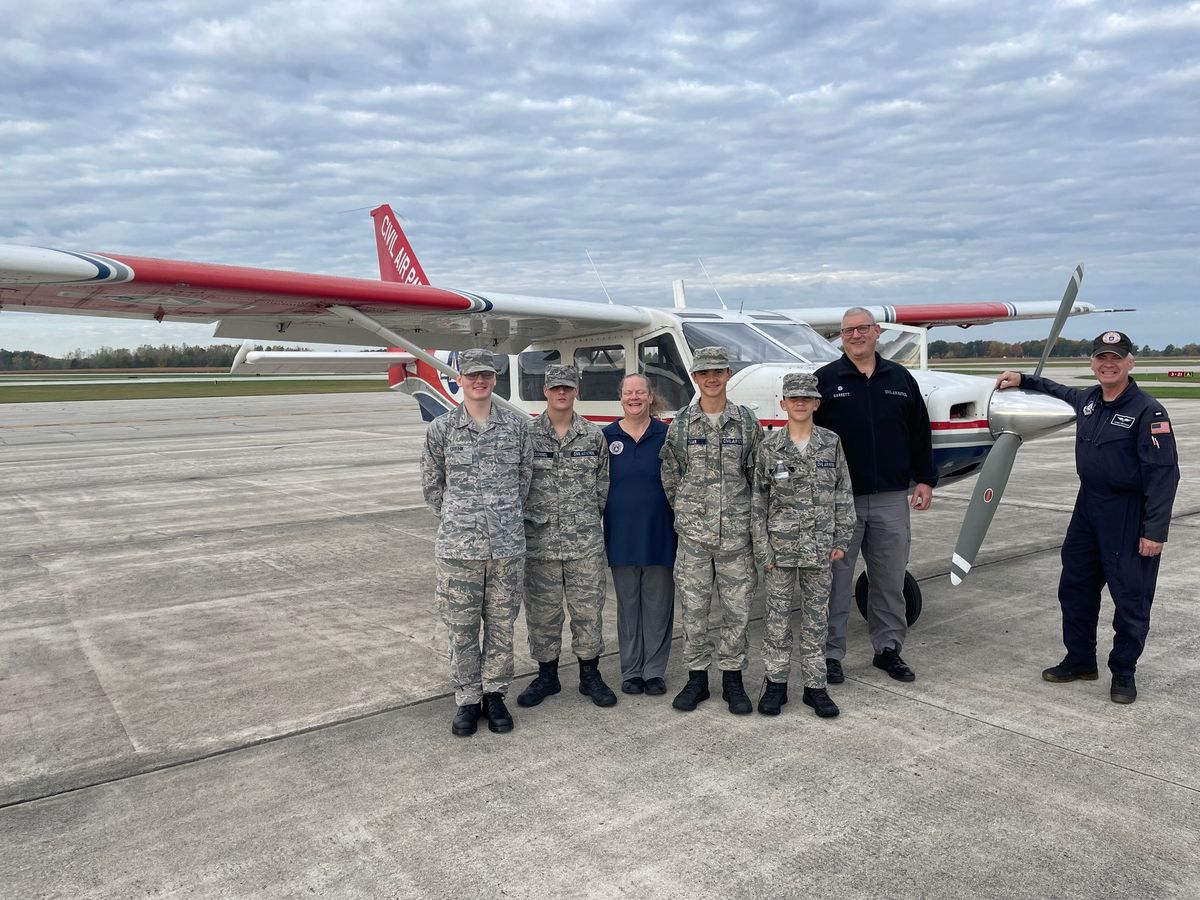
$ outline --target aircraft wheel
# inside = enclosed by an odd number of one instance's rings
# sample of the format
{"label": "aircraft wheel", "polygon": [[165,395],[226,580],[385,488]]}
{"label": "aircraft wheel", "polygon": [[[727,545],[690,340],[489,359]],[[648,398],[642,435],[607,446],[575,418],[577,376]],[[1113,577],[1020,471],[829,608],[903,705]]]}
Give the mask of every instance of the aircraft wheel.
{"label": "aircraft wheel", "polygon": [[[906,570],[904,577],[903,593],[906,607],[906,619],[909,626],[913,625],[920,617],[923,607],[922,593],[918,581]],[[860,614],[866,619],[869,581],[865,571],[860,574],[855,586],[855,597]]]}

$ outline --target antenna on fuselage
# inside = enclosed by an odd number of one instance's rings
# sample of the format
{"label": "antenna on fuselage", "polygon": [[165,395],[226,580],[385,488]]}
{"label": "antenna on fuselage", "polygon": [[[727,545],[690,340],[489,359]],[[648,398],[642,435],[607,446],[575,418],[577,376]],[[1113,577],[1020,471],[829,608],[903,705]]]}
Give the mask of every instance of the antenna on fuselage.
{"label": "antenna on fuselage", "polygon": [[710,286],[714,292],[723,310],[729,310],[712,280],[702,259],[698,257],[698,261]]}
{"label": "antenna on fuselage", "polygon": [[601,285],[609,304],[615,305],[599,271],[591,256],[590,252],[585,247],[585,252]]}
{"label": "antenna on fuselage", "polygon": [[684,285],[684,281],[681,279],[672,280],[673,298],[674,306],[677,310],[686,308],[686,299]]}

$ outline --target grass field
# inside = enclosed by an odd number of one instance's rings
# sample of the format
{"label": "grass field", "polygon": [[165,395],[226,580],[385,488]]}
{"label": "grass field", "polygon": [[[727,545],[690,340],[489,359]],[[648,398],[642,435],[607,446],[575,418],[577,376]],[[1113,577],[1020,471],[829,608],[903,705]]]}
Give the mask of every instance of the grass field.
{"label": "grass field", "polygon": [[49,385],[5,387],[0,380],[0,402],[55,402],[97,400],[156,399],[203,397],[231,397],[306,394],[321,394],[388,390],[387,383],[379,379],[268,381],[223,381],[215,379],[211,382],[141,383],[133,379],[128,383],[107,383],[91,385]]}

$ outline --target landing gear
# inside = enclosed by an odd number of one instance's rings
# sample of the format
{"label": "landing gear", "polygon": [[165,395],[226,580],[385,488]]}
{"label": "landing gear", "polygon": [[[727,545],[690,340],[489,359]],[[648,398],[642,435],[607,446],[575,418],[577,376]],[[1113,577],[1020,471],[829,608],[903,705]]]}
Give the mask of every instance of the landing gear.
{"label": "landing gear", "polygon": [[[917,621],[921,614],[923,606],[921,590],[917,581],[910,573],[906,571],[904,577],[903,595],[905,600],[907,625],[911,626]],[[859,611],[863,618],[867,618],[867,605],[869,581],[865,571],[860,574],[856,582],[855,589],[855,597]]]}

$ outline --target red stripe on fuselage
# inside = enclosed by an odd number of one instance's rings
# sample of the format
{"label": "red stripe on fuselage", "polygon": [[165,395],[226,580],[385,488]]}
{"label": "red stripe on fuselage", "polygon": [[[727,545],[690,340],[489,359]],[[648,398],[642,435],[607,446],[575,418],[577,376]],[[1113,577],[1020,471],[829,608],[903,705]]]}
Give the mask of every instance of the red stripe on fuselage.
{"label": "red stripe on fuselage", "polygon": [[988,424],[987,420],[971,420],[967,421],[931,421],[931,430],[968,429],[988,429]]}

